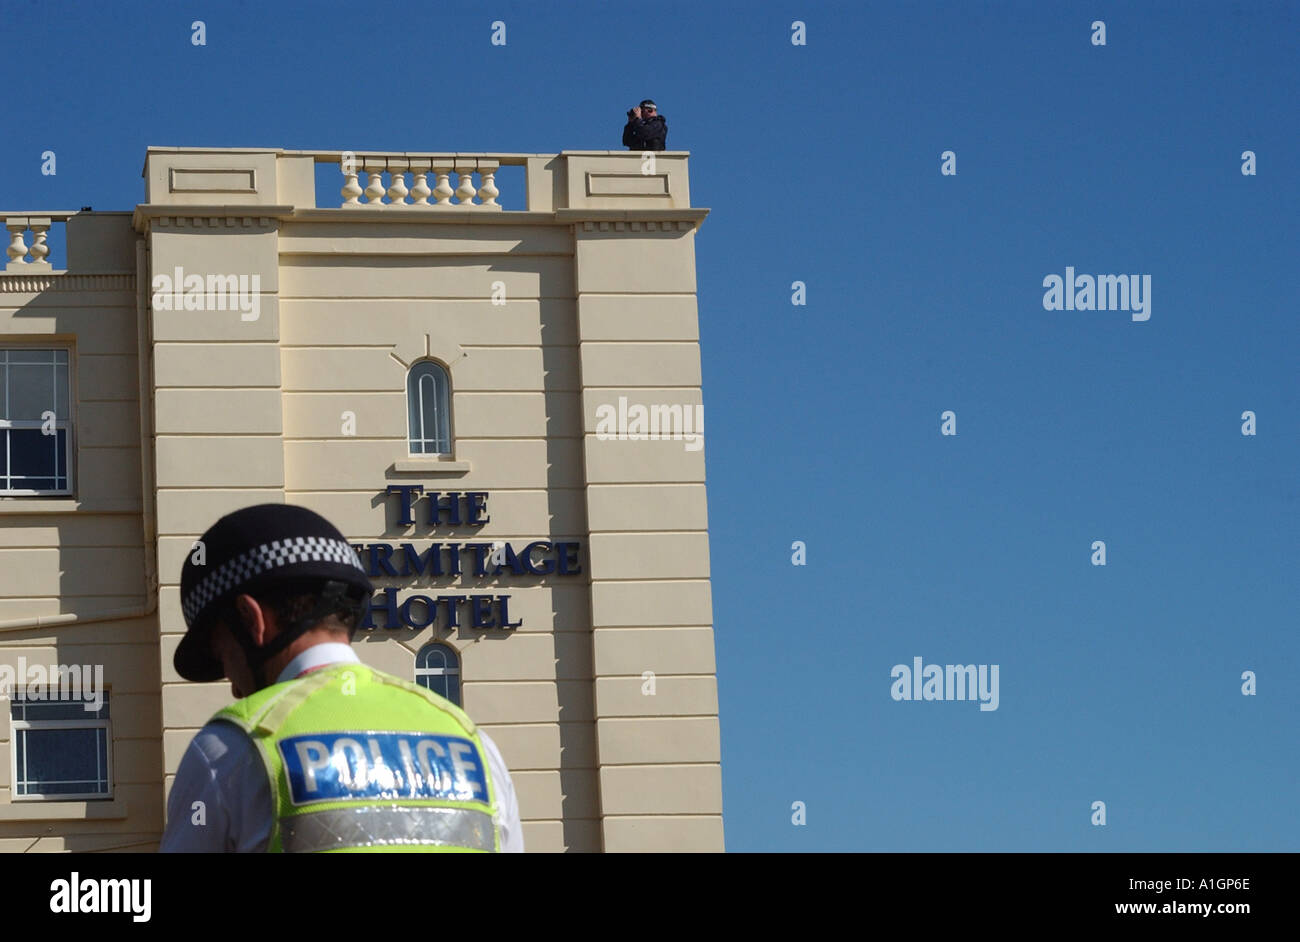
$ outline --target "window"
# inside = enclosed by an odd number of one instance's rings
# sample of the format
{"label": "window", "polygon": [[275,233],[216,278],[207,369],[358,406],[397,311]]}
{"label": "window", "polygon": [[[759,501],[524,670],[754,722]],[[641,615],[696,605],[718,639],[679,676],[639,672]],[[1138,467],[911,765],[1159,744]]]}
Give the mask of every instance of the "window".
{"label": "window", "polygon": [[11,741],[13,798],[41,798],[57,800],[79,800],[111,797],[111,739],[108,692],[104,691],[97,709],[94,701],[75,699],[47,699],[35,697],[29,692],[16,694],[11,705],[12,733]]}
{"label": "window", "polygon": [[424,359],[411,366],[407,382],[409,444],[410,454],[451,454],[449,377],[445,368],[436,362]]}
{"label": "window", "polygon": [[0,348],[0,495],[71,495],[70,447],[70,387],[67,349]]}
{"label": "window", "polygon": [[460,672],[458,656],[452,648],[444,644],[435,642],[425,645],[417,654],[415,675],[416,683],[428,689],[454,704],[460,707]]}

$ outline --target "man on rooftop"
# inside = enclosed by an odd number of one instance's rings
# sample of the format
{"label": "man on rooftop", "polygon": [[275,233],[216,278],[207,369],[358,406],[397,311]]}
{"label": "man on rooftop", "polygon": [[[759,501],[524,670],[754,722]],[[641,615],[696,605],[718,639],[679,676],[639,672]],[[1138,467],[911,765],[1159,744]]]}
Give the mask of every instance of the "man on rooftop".
{"label": "man on rooftop", "polygon": [[627,113],[628,120],[623,133],[623,144],[631,150],[638,151],[662,151],[666,149],[666,120],[657,113],[657,106],[652,100],[646,99]]}

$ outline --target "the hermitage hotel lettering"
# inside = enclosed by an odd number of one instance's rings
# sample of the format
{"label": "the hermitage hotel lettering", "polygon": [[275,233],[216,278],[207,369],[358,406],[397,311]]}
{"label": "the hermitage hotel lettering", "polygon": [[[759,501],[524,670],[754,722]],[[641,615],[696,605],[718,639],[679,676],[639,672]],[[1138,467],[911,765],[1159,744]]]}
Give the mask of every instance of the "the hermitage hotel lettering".
{"label": "the hermitage hotel lettering", "polygon": [[[422,547],[410,542],[353,544],[360,561],[370,577],[377,580],[397,580],[409,585],[411,579],[486,580],[520,577],[535,585],[537,576],[580,576],[580,543],[539,539],[518,547],[503,541],[467,542],[435,542]],[[437,594],[411,594],[399,599],[397,586],[380,586],[380,593],[372,598],[360,627],[364,629],[422,629],[428,627],[477,630],[514,630],[523,620],[510,621],[509,594],[454,592],[455,584],[440,588]],[[476,528],[488,523],[488,492],[432,492],[419,485],[388,485],[384,494],[398,502],[398,526]]]}

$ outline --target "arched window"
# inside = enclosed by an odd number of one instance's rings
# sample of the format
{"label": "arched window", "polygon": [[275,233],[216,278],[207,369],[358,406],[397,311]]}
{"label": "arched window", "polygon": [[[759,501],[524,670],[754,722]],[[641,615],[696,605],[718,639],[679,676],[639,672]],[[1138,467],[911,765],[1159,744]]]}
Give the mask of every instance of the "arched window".
{"label": "arched window", "polygon": [[423,646],[417,654],[415,676],[416,683],[428,689],[460,707],[460,670],[458,656],[452,648],[442,643],[434,642]]}
{"label": "arched window", "polygon": [[449,377],[445,368],[432,360],[421,360],[411,367],[407,380],[409,448],[411,454],[451,454]]}

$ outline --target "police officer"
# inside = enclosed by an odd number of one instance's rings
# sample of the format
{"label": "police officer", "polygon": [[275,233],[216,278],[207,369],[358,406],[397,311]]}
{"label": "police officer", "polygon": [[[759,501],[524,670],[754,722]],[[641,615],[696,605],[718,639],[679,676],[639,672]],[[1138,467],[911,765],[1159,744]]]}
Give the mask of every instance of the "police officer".
{"label": "police officer", "polygon": [[496,746],[459,708],[421,686],[364,666],[349,644],[373,588],[347,540],[330,522],[304,507],[265,503],[225,515],[206,532],[182,568],[180,592],[187,631],[173,656],[178,675],[196,683],[230,678],[236,703],[217,712],[194,738],[181,760],[169,797],[162,852],[453,851],[524,851],[514,787]]}
{"label": "police officer", "polygon": [[651,99],[645,99],[639,105],[627,111],[627,122],[624,128],[622,142],[629,150],[646,151],[662,151],[666,149],[667,124],[665,118],[657,113],[657,106]]}

